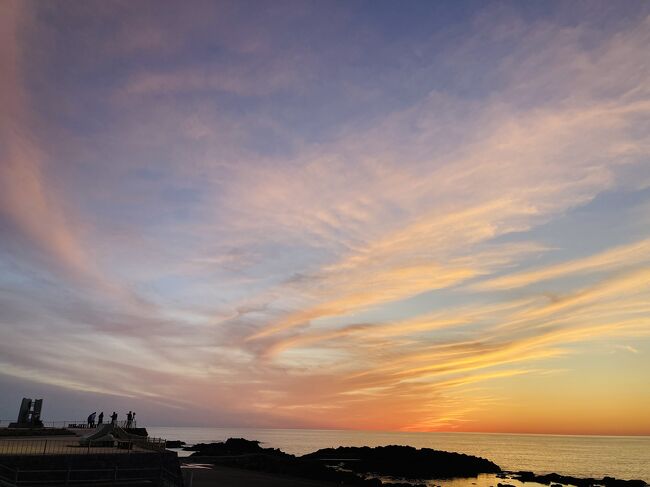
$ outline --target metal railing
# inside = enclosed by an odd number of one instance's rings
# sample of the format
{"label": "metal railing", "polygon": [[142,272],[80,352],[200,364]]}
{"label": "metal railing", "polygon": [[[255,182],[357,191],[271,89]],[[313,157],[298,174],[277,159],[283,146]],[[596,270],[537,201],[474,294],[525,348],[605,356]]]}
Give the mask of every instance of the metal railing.
{"label": "metal railing", "polygon": [[111,468],[83,469],[70,467],[66,469],[26,469],[14,468],[0,464],[0,478],[12,486],[45,484],[64,485],[85,484],[89,483],[114,485],[122,483],[128,483],[140,481],[152,481],[158,485],[178,486],[183,484],[178,476],[169,471],[162,465],[158,467],[146,467],[128,468],[115,466]]}
{"label": "metal railing", "polygon": [[82,446],[78,439],[68,438],[28,439],[0,439],[0,455],[48,455],[52,454],[61,455],[108,454],[122,454],[134,451],[146,451],[161,452],[165,450],[166,440],[159,438],[140,438],[118,439],[108,441],[92,440]]}
{"label": "metal railing", "polygon": [[154,451],[161,452],[166,450],[166,439],[146,437],[140,438],[135,438],[128,440],[131,444],[138,447],[142,449]]}
{"label": "metal railing", "polygon": [[[87,420],[60,420],[58,421],[42,421],[42,427],[49,428],[63,428],[86,429],[90,428],[88,424]],[[134,420],[129,423],[126,419],[121,421],[116,421],[116,425],[124,429],[137,428],[137,421]],[[16,419],[0,419],[0,427],[8,427],[10,423],[15,423]],[[105,420],[102,424],[106,424],[110,423],[110,417],[107,422],[105,417]],[[101,424],[95,423],[95,427],[101,426]]]}
{"label": "metal railing", "polygon": [[[73,429],[90,429],[100,427],[107,424],[111,424],[111,420],[100,423],[95,423],[92,427],[88,425],[87,421],[67,421],[45,422],[43,423],[45,427],[55,427]],[[119,427],[125,429],[137,428],[137,421],[134,420],[130,422],[126,420],[121,421],[116,421],[114,424]]]}

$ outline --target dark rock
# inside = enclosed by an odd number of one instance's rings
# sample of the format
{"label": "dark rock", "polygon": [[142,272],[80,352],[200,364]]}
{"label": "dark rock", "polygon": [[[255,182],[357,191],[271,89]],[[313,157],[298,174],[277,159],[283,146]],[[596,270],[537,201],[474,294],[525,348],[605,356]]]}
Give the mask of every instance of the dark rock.
{"label": "dark rock", "polygon": [[647,485],[645,481],[637,479],[631,480],[623,480],[610,477],[607,476],[602,479],[603,484],[608,487],[644,487]]}
{"label": "dark rock", "polygon": [[517,472],[512,477],[523,482],[536,482],[552,486],[560,484],[563,485],[572,485],[578,487],[590,487],[597,485],[608,487],[644,487],[648,484],[642,480],[626,480],[616,479],[612,477],[605,477],[601,480],[590,478],[579,478],[570,476],[566,476],[555,473],[540,475],[536,475],[531,472]]}
{"label": "dark rock", "polygon": [[515,487],[515,486],[511,484],[501,483],[497,483],[497,487]]}
{"label": "dark rock", "polygon": [[166,443],[166,447],[169,448],[181,448],[187,444],[183,441],[179,440],[167,440]]}
{"label": "dark rock", "polygon": [[218,442],[206,444],[200,443],[183,449],[187,451],[195,451],[191,456],[226,456],[250,454],[283,455],[288,455],[278,449],[266,448],[259,447],[259,441],[252,440],[248,440],[241,438],[230,438],[224,442]]}
{"label": "dark rock", "polygon": [[255,454],[229,455],[210,457],[195,457],[202,463],[212,463],[217,465],[282,475],[299,478],[330,482],[341,485],[364,487],[382,487],[382,482],[378,479],[368,479],[351,472],[338,471],[314,460],[304,460],[288,454],[281,452],[277,454]]}
{"label": "dark rock", "polygon": [[[332,482],[339,485],[366,487],[425,487],[424,485],[398,482],[383,482],[376,478],[368,478],[360,472],[347,471],[337,468],[342,466],[348,468],[343,461],[324,462],[320,460],[320,455],[309,457],[314,454],[298,457],[285,453],[278,449],[262,448],[258,441],[253,441],[240,438],[231,438],[224,442],[205,444],[198,444],[191,447],[185,447],[184,450],[193,451],[192,459],[201,462],[231,467],[284,475],[307,479]],[[404,475],[390,475],[394,477],[408,478]],[[328,463],[332,464],[336,468],[332,468]]]}
{"label": "dark rock", "polygon": [[370,473],[410,479],[415,478],[435,478],[474,477],[482,473],[498,473],[502,471],[496,464],[485,459],[468,455],[434,450],[426,448],[418,449],[407,446],[394,446],[388,446],[371,448],[367,447],[344,447],[323,449],[300,458],[307,459],[315,459],[331,463],[342,464],[345,468],[358,473]]}
{"label": "dark rock", "polygon": [[536,477],[534,473],[529,471],[519,471],[514,474],[513,478],[514,478],[523,482],[533,482],[535,478]]}

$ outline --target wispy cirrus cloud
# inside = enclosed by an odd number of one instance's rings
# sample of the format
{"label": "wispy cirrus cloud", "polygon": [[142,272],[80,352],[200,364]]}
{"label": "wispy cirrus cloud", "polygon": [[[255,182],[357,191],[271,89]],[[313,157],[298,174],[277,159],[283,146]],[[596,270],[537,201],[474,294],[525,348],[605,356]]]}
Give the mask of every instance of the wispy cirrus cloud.
{"label": "wispy cirrus cloud", "polygon": [[612,248],[598,254],[560,264],[555,265],[540,269],[510,274],[506,276],[492,279],[482,282],[475,287],[479,289],[486,290],[495,289],[506,289],[526,286],[537,282],[560,278],[566,275],[588,273],[602,272],[626,266],[633,266],[643,264],[650,260],[650,241],[642,239],[642,241]]}
{"label": "wispy cirrus cloud", "polygon": [[42,167],[44,156],[28,125],[33,118],[23,84],[23,74],[20,70],[21,61],[24,54],[17,42],[18,32],[31,20],[25,15],[23,6],[17,2],[10,2],[4,7],[2,57],[5,68],[0,92],[4,109],[1,117],[2,127],[1,131],[3,144],[0,178],[3,215],[39,245],[41,252],[54,254],[56,260],[78,275],[88,274],[89,261],[70,220],[70,215],[65,212],[57,196],[48,184]]}
{"label": "wispy cirrus cloud", "polygon": [[[648,106],[636,104],[632,107],[561,111],[553,116],[547,113],[533,115],[534,121],[522,121],[528,127],[525,132],[508,121],[504,122],[487,141],[473,148],[475,153],[443,166],[425,179],[399,187],[404,192],[385,196],[395,198],[394,207],[400,202],[404,220],[410,220],[408,206],[425,203],[411,200],[418,192],[423,200],[433,193],[439,209],[424,217],[420,216],[404,227],[384,230],[384,236],[369,242],[365,248],[359,245],[338,263],[325,265],[323,275],[333,276],[340,269],[341,280],[325,278],[318,290],[321,296],[328,293],[327,286],[358,302],[359,308],[391,299],[402,299],[425,291],[457,284],[487,271],[475,268],[488,262],[478,247],[497,237],[530,229],[555,215],[587,201],[614,184],[616,165],[602,159],[602,154],[616,149],[605,147],[580,147],[587,153],[584,157],[589,163],[567,166],[562,158],[556,160],[554,140],[564,139],[580,145],[581,138],[623,123],[612,121],[618,115],[646,113]],[[302,324],[310,320],[351,310],[349,304],[332,301],[289,317],[287,321],[271,325],[253,337],[258,338]],[[444,260],[446,264],[463,261],[456,244],[463,241],[462,253],[474,248],[475,266],[460,267],[453,279],[446,281],[437,262]],[[473,189],[467,198],[459,200],[455,192],[445,197],[445,182],[448,177],[450,187],[466,186]],[[509,258],[504,247],[499,264],[503,266],[520,258],[513,251]],[[390,283],[391,298],[382,297],[381,282]],[[483,191],[480,181],[491,177],[496,182]],[[325,238],[320,222],[316,222],[318,238]],[[525,159],[527,169],[523,173],[517,164]],[[413,286],[416,271],[420,273],[422,281]],[[310,228],[309,223],[300,221],[296,228]],[[540,168],[544,167],[544,175],[535,170],[536,160]],[[495,188],[501,188],[501,197],[494,194]],[[278,208],[278,204],[267,202],[268,207]],[[531,250],[539,252],[543,248],[531,246]],[[385,194],[378,188],[373,194]],[[292,219],[284,219],[284,226]],[[438,278],[438,287],[432,280]]]}

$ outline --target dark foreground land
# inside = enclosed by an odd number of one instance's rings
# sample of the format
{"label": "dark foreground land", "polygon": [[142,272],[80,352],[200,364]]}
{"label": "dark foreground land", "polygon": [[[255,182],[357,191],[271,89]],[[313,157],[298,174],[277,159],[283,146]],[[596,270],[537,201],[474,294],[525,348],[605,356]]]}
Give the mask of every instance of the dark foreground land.
{"label": "dark foreground land", "polygon": [[[299,457],[285,453],[278,449],[260,447],[259,442],[232,438],[224,442],[196,445],[184,448],[194,453],[183,461],[189,468],[185,471],[186,483],[191,476],[193,487],[219,486],[224,487],[273,486],[292,487],[331,487],[336,486],[383,487],[423,486],[422,481],[436,479],[467,478],[469,486],[475,477],[481,474],[494,474],[501,482],[494,481],[495,487],[514,487],[507,481],[530,482],[557,487],[565,486],[586,487],[598,486],[609,487],[647,487],[643,480],[621,480],[608,477],[601,479],[583,479],[555,474],[539,475],[529,472],[502,472],[499,466],[483,458],[462,454],[403,446],[367,447],[344,447],[324,449]],[[381,480],[376,477],[395,479],[391,481]]]}
{"label": "dark foreground land", "polygon": [[186,485],[189,485],[188,479],[191,480],[192,487],[307,487],[333,487],[341,484],[331,482],[303,479],[284,475],[259,472],[237,468],[212,465],[211,468],[191,468],[191,473],[185,473]]}

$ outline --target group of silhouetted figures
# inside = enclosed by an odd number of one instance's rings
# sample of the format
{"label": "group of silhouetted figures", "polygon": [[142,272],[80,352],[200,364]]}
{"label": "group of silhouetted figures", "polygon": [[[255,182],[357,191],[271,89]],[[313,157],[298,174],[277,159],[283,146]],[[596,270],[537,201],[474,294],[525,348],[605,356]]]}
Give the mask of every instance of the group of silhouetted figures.
{"label": "group of silhouetted figures", "polygon": [[[96,412],[94,412],[89,415],[87,419],[87,423],[89,428],[93,428],[104,424],[104,413],[100,412],[98,416]],[[129,411],[127,414],[126,428],[130,428],[134,425],[136,412]],[[110,415],[111,424],[115,425],[117,421],[118,415],[115,411]]]}

